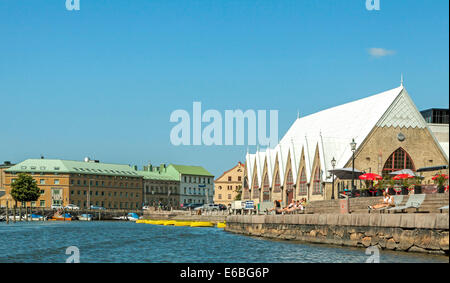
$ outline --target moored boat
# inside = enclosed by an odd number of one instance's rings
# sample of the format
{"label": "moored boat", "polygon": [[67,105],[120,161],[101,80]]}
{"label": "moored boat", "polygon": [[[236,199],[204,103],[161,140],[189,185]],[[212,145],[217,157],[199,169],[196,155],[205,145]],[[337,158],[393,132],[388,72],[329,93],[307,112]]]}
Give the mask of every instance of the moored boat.
{"label": "moored boat", "polygon": [[114,217],[111,219],[117,220],[121,220],[136,221],[142,218],[136,213],[128,213],[126,216]]}
{"label": "moored boat", "polygon": [[78,220],[83,221],[92,221],[93,219],[93,215],[91,214],[80,214],[82,215],[78,216]]}
{"label": "moored boat", "polygon": [[63,214],[65,215],[56,214],[52,216],[49,220],[54,221],[72,221],[72,216],[68,213]]}

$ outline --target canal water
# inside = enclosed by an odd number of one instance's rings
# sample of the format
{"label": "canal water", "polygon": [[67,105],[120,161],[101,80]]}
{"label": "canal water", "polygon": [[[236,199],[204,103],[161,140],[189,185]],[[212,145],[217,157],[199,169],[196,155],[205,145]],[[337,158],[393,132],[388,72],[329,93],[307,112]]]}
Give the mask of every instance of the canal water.
{"label": "canal water", "polygon": [[[322,245],[314,245],[282,241],[272,241],[259,238],[255,238],[229,233],[217,228],[203,228],[164,226],[144,224],[138,224],[131,222],[108,222],[35,222],[8,224],[0,222],[0,262],[40,262],[63,263],[73,254],[65,252],[68,247],[74,246],[79,250],[80,262],[126,262],[137,263],[147,262],[218,263],[274,263],[329,262],[336,263],[341,262],[364,263],[370,255],[366,255],[364,249],[356,249]],[[393,262],[404,262],[408,263],[419,262],[448,262],[448,257],[380,251],[380,262],[384,263]]]}

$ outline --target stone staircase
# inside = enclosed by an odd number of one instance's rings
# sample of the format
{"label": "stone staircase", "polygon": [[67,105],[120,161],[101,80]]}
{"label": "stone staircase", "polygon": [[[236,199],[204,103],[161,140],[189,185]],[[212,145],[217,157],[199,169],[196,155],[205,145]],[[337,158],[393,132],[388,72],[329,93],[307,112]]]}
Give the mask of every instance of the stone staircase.
{"label": "stone staircase", "polygon": [[[449,205],[449,194],[445,193],[441,194],[436,193],[434,194],[427,194],[424,201],[421,206],[418,212],[425,213],[439,213],[439,208],[444,206]],[[316,201],[309,203],[306,209],[306,213],[321,214],[336,214],[340,213],[340,200],[324,200],[322,201]],[[361,198],[350,198],[350,209],[351,213],[355,214],[368,213],[368,206],[373,205],[382,201],[382,197],[365,197]],[[402,203],[399,205],[405,205],[409,197],[410,196],[404,196]],[[409,209],[405,212],[415,212],[415,209]],[[374,211],[370,213],[381,213],[378,211]]]}

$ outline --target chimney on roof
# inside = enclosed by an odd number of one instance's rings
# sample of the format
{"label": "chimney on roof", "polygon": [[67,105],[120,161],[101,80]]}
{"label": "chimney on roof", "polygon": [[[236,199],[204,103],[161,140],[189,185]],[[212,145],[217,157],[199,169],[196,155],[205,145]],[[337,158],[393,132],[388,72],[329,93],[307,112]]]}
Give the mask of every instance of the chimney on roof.
{"label": "chimney on roof", "polygon": [[94,160],[94,163],[100,163],[100,161],[98,160]]}
{"label": "chimney on roof", "polygon": [[41,153],[40,159],[44,159],[44,157]]}
{"label": "chimney on roof", "polygon": [[136,172],[138,170],[138,166],[136,165],[134,165],[133,168]]}
{"label": "chimney on roof", "polygon": [[84,160],[85,162],[89,162],[90,160],[90,158],[89,157],[85,157]]}

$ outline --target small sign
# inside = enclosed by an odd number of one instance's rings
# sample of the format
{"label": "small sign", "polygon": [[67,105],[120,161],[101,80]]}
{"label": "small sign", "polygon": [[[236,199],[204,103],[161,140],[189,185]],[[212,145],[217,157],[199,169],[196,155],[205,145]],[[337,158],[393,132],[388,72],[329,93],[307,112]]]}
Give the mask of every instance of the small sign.
{"label": "small sign", "polygon": [[338,202],[340,202],[340,213],[343,214],[348,214],[350,209],[350,206],[349,199],[345,198],[347,199],[342,199]]}
{"label": "small sign", "polygon": [[245,204],[245,209],[254,209],[254,201],[246,201]]}

